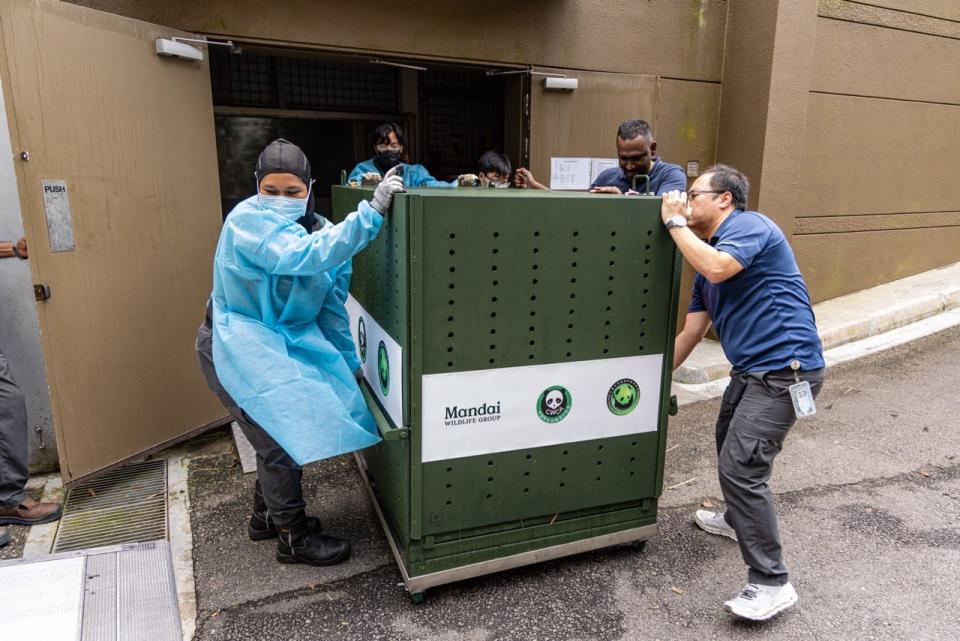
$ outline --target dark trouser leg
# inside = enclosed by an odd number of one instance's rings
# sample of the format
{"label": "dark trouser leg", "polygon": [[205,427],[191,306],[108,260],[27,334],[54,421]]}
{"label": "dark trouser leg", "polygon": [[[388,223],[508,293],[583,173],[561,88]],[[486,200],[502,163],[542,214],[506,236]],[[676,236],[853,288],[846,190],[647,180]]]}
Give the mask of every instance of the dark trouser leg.
{"label": "dark trouser leg", "polygon": [[28,431],[26,405],[24,395],[11,376],[7,362],[0,352],[0,507],[14,507],[20,505],[26,496],[25,488],[28,477],[27,459],[28,455]]}
{"label": "dark trouser leg", "polygon": [[277,527],[303,518],[305,507],[301,484],[302,469],[275,441],[240,408],[221,385],[214,368],[212,353],[212,316],[211,305],[208,301],[204,324],[198,328],[196,347],[200,368],[209,386],[239,426],[256,451],[257,467],[257,478],[267,510]]}
{"label": "dark trouser leg", "polygon": [[[773,461],[782,448],[783,441],[796,419],[787,387],[794,383],[793,374],[765,373],[736,376],[737,384],[743,386],[738,399],[730,404],[733,411],[726,423],[722,443],[719,439],[720,432],[718,419],[718,444],[720,449],[718,463],[719,480],[727,506],[728,520],[736,530],[742,555],[749,568],[748,581],[768,585],[782,585],[788,581],[788,573],[782,561],[782,551],[774,502],[768,483],[772,473]],[[801,373],[802,378],[809,381],[814,395],[818,395],[823,379],[823,371]],[[720,414],[727,408],[726,397]]]}
{"label": "dark trouser leg", "polygon": [[282,447],[278,445],[270,435],[243,413],[237,420],[239,426],[256,451],[257,467],[257,477],[270,518],[278,528],[298,521],[304,518],[305,508],[301,482],[302,468],[293,461]]}

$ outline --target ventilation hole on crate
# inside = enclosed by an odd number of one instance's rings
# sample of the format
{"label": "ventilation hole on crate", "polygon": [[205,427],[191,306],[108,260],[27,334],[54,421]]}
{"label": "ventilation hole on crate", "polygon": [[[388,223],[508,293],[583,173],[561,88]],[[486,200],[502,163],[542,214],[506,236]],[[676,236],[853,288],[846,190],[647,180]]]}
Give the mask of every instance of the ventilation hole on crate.
{"label": "ventilation hole on crate", "polygon": [[496,312],[491,312],[490,316],[492,317],[490,318],[496,318],[497,315]]}
{"label": "ventilation hole on crate", "polygon": [[539,254],[540,250],[540,249],[535,247],[534,249],[533,247],[533,254]]}
{"label": "ventilation hole on crate", "polygon": [[531,301],[536,301],[537,299],[536,295],[531,295],[530,298]]}
{"label": "ventilation hole on crate", "polygon": [[533,270],[537,270],[539,269],[539,265],[537,264],[533,264],[532,267]]}
{"label": "ventilation hole on crate", "polygon": [[574,230],[572,234],[575,238],[576,237],[579,235],[579,232],[575,230]]}
{"label": "ventilation hole on crate", "polygon": [[559,485],[560,488],[565,487],[565,483],[564,482],[560,482]]}
{"label": "ventilation hole on crate", "polygon": [[498,280],[493,280],[492,282],[492,286],[497,287],[499,283]]}
{"label": "ventilation hole on crate", "polygon": [[498,266],[496,265],[492,265],[491,267],[491,271],[495,271],[494,272],[498,270]]}
{"label": "ventilation hole on crate", "polygon": [[498,238],[500,236],[499,232],[494,232],[493,235],[494,238]]}
{"label": "ventilation hole on crate", "polygon": [[494,465],[494,461],[492,460],[488,460],[487,464],[488,466],[492,466]]}
{"label": "ventilation hole on crate", "polygon": [[493,495],[488,493],[486,496],[487,499],[491,499],[493,496]]}
{"label": "ventilation hole on crate", "polygon": [[540,232],[538,231],[534,231],[534,237],[538,237],[540,236]]}
{"label": "ventilation hole on crate", "polygon": [[487,481],[489,482],[493,482],[494,481],[494,477],[488,477]]}
{"label": "ventilation hole on crate", "polygon": [[529,488],[524,488],[523,492],[525,493],[529,493]]}
{"label": "ventilation hole on crate", "polygon": [[456,255],[456,254],[455,250],[452,249],[448,252],[450,256],[452,256]]}
{"label": "ventilation hole on crate", "polygon": [[445,471],[449,473],[453,471],[453,468],[451,467],[447,467]]}
{"label": "ventilation hole on crate", "polygon": [[454,283],[450,283],[448,286],[449,289],[455,289],[455,285]]}
{"label": "ventilation hole on crate", "polygon": [[447,320],[449,321],[447,322],[453,322],[454,320],[454,316],[448,316]]}
{"label": "ventilation hole on crate", "polygon": [[531,310],[529,315],[532,317],[536,316],[536,312]]}
{"label": "ventilation hole on crate", "polygon": [[449,489],[451,489],[453,487],[452,484],[448,483],[447,485],[446,483],[446,488]]}
{"label": "ventilation hole on crate", "polygon": [[456,238],[456,234],[454,233],[450,233],[449,236],[450,239],[454,239]]}
{"label": "ventilation hole on crate", "polygon": [[530,326],[528,330],[532,332],[535,331],[535,327],[534,326]]}
{"label": "ventilation hole on crate", "polygon": [[447,500],[446,503],[447,506],[451,506],[452,505],[452,501],[451,500]]}

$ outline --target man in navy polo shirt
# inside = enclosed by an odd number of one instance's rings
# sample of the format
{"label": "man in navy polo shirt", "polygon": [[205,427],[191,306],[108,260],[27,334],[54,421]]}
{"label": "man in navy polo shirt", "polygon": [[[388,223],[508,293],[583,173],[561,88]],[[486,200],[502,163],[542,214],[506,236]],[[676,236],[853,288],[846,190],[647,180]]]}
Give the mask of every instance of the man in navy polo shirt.
{"label": "man in navy polo shirt", "polygon": [[745,619],[766,620],[798,601],[783,561],[775,508],[768,483],[774,461],[796,416],[789,386],[806,380],[814,397],[819,393],[824,377],[824,361],[807,288],[786,237],[774,222],[762,214],[746,210],[749,183],[743,173],[724,165],[715,165],[699,176],[688,193],[673,191],[663,196],[662,219],[678,248],[697,273],[684,327],[675,342],[674,367],[680,366],[713,323],[716,327],[725,355],[732,364],[731,381],[724,394],[716,426],[719,480],[727,508],[725,512],[697,511],[694,520],[704,531],[737,540],[748,569],[748,582],[739,595],[723,604],[727,610]]}
{"label": "man in navy polo shirt", "polygon": [[[632,190],[634,177],[638,175],[648,175],[650,180],[649,190],[658,196],[672,190],[686,190],[686,174],[680,166],[666,162],[656,155],[657,145],[648,123],[642,119],[625,120],[618,128],[616,142],[619,167],[610,168],[600,173],[590,187],[590,193],[602,193],[625,194]],[[518,187],[525,187],[547,190],[546,186],[538,182],[526,168],[519,168],[515,175],[515,182]],[[643,189],[643,182],[638,182],[638,189]]]}

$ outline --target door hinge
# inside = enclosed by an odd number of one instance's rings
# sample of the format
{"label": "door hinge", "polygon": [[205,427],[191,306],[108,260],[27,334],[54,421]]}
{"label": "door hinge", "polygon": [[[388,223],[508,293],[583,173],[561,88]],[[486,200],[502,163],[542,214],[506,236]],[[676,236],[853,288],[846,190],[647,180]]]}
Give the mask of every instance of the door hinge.
{"label": "door hinge", "polygon": [[34,289],[35,297],[37,302],[43,302],[47,300],[51,297],[51,290],[49,286],[44,284],[35,284]]}

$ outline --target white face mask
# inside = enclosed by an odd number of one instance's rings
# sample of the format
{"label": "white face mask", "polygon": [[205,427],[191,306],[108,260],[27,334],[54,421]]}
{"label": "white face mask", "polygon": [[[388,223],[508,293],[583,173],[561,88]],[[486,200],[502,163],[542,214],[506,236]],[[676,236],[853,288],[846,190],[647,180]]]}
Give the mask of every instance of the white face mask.
{"label": "white face mask", "polygon": [[307,214],[306,209],[312,187],[314,181],[311,180],[308,190],[307,197],[302,199],[284,196],[280,196],[260,194],[258,185],[258,206],[262,209],[268,209],[278,214],[291,221],[296,221],[302,218]]}

